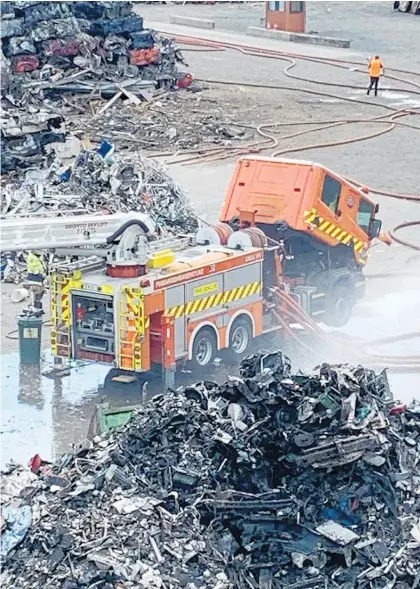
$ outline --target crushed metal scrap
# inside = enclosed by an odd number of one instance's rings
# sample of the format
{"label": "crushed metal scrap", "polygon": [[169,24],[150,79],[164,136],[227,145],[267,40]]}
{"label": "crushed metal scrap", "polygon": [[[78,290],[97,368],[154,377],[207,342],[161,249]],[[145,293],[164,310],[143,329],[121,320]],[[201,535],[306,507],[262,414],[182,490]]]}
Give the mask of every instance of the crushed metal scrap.
{"label": "crushed metal scrap", "polygon": [[37,95],[39,99],[67,93],[82,93],[111,95],[116,92],[116,88],[107,88],[110,81],[131,80],[131,92],[141,94],[143,88],[174,87],[180,77],[175,64],[183,59],[171,40],[158,36],[154,30],[144,29],[143,18],[134,12],[132,2],[2,2],[2,69],[6,75],[2,88],[11,100],[21,106]]}
{"label": "crushed metal scrap", "polygon": [[41,107],[13,108],[2,108],[0,116],[1,131],[3,139],[2,160],[2,173],[12,175],[16,170],[47,166],[52,159],[69,151],[66,142],[76,143],[88,138],[93,142],[100,142],[105,137],[120,151],[143,150],[153,155],[159,153],[172,153],[177,150],[204,149],[209,146],[229,147],[240,141],[248,141],[254,137],[254,131],[235,125],[233,114],[228,114],[204,96],[188,93],[163,93],[144,106],[119,99],[112,104],[100,102],[95,115],[86,111],[84,100],[73,97],[58,107],[51,101],[45,101]]}
{"label": "crushed metal scrap", "polygon": [[[164,94],[147,104],[142,110],[136,105],[117,102],[99,116],[93,117],[84,113],[66,119],[69,131],[78,136],[83,135],[95,140],[106,137],[114,143],[119,150],[138,148],[151,153],[164,152],[170,154],[177,150],[204,149],[209,146],[218,147],[227,147],[251,140],[255,135],[255,130],[251,128],[246,129],[235,122],[239,115],[232,106],[228,112],[219,106],[204,93],[197,94],[177,92]],[[131,133],[131,129],[141,129],[141,133]]]}
{"label": "crushed metal scrap", "polygon": [[232,124],[231,117],[204,102],[192,92],[173,92],[179,89],[195,91],[202,89],[189,74],[177,68],[186,64],[180,52],[171,40],[143,27],[143,19],[134,12],[130,2],[2,2],[2,6],[1,113],[1,129],[2,143],[1,162],[2,174],[36,165],[44,168],[55,146],[65,143],[69,134],[98,141],[105,137],[119,148],[158,150],[190,149],[209,144],[229,146],[233,140],[243,138],[244,130]]}
{"label": "crushed metal scrap", "polygon": [[320,365],[312,374],[291,375],[290,361],[280,353],[260,353],[243,360],[239,378],[231,378],[222,386],[207,381],[156,397],[139,409],[128,424],[109,434],[95,437],[90,443],[38,470],[38,479],[23,490],[18,484],[13,504],[16,513],[7,512],[8,551],[3,560],[2,582],[9,587],[96,588],[231,589],[235,588],[342,589],[416,588],[420,580],[420,477],[417,469],[420,457],[420,406],[401,406],[392,401],[385,373],[378,375],[361,367]]}
{"label": "crushed metal scrap", "polygon": [[[49,168],[42,170],[31,170],[26,173],[25,180],[4,183],[1,196],[1,215],[27,217],[57,215],[102,214],[136,211],[145,212],[155,221],[158,235],[162,237],[195,231],[199,224],[186,195],[183,190],[167,173],[164,167],[156,161],[135,153],[125,158],[113,154],[113,146],[107,142],[103,142],[97,149],[83,150],[77,155],[71,168],[62,167],[56,159]],[[26,272],[25,253],[7,256],[4,277],[5,281],[19,283]],[[48,268],[60,259],[50,252],[45,259]],[[70,147],[66,142],[65,147],[70,151]]]}
{"label": "crushed metal scrap", "polygon": [[[80,116],[80,109],[91,112],[92,102],[121,96],[137,105],[143,100],[151,100],[155,92],[187,85],[186,74],[179,71],[177,63],[184,62],[182,56],[171,40],[161,37],[153,31],[143,29],[143,18],[135,13],[130,2],[3,2],[1,6],[2,14],[1,40],[2,44],[1,63],[1,87],[2,103],[1,122],[2,144],[1,163],[2,173],[39,163],[46,154],[45,147],[52,143],[65,142],[66,138],[62,123],[71,114]],[[83,105],[65,109],[69,96],[84,96]],[[45,118],[45,110],[51,112],[50,121]]]}

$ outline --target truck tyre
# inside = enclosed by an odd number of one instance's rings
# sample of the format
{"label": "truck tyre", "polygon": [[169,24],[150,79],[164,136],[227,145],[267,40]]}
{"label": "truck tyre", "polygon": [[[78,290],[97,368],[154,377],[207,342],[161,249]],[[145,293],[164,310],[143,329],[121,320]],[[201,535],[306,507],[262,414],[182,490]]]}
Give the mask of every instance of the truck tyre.
{"label": "truck tyre", "polygon": [[238,362],[247,355],[252,344],[253,338],[252,328],[250,320],[244,317],[240,317],[235,320],[230,330],[228,354],[229,359],[234,362]]}
{"label": "truck tyre", "polygon": [[342,327],[347,324],[352,312],[355,302],[354,290],[350,284],[340,284],[335,286],[327,296],[326,304],[325,323],[330,326],[335,327]]}
{"label": "truck tyre", "polygon": [[412,2],[407,1],[405,2],[400,2],[399,9],[399,11],[404,12],[409,12],[411,9]]}
{"label": "truck tyre", "polygon": [[217,342],[215,334],[213,330],[209,328],[203,328],[196,334],[192,349],[192,357],[190,363],[192,369],[201,370],[211,367],[217,351]]}

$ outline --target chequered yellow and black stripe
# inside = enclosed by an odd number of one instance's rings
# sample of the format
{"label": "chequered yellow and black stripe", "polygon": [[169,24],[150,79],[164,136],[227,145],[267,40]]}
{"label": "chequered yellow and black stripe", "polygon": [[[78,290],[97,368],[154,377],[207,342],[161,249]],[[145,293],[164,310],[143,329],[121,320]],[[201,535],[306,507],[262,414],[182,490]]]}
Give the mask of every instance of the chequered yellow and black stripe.
{"label": "chequered yellow and black stripe", "polygon": [[336,225],[330,221],[322,217],[318,216],[317,211],[313,209],[313,210],[304,212],[304,221],[317,227],[317,229],[336,239],[339,242],[348,246],[353,245],[354,249],[359,253],[364,247],[364,242]]}
{"label": "chequered yellow and black stripe", "polygon": [[[54,287],[56,294],[53,296],[60,296],[61,310],[61,320],[65,326],[69,327],[71,323],[70,308],[70,282],[67,280],[58,281],[57,277],[55,282]],[[57,315],[57,301],[54,301],[54,303],[52,306],[52,316]]]}
{"label": "chequered yellow and black stripe", "polygon": [[308,211],[305,211],[304,214],[304,221],[308,223],[313,223],[317,217],[317,213],[316,209],[312,209]]}
{"label": "chequered yellow and black stripe", "polygon": [[208,310],[208,309],[228,304],[240,299],[244,299],[253,295],[261,293],[262,287],[262,282],[254,282],[247,285],[235,288],[229,291],[223,293],[219,293],[214,295],[186,303],[186,304],[174,306],[166,311],[166,315],[176,318],[186,315],[190,315]]}

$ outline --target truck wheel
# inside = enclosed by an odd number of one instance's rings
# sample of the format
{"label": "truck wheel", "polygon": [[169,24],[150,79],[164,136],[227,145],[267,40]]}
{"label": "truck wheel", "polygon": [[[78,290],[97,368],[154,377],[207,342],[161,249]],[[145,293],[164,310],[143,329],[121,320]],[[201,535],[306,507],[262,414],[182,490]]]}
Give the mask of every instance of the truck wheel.
{"label": "truck wheel", "polygon": [[343,327],[349,321],[355,302],[355,297],[351,285],[337,285],[327,297],[325,319],[326,324],[333,327]]}
{"label": "truck wheel", "polygon": [[193,345],[192,350],[191,366],[195,369],[200,370],[207,368],[212,365],[215,356],[217,351],[217,341],[213,330],[207,328],[203,328],[196,334]]}
{"label": "truck wheel", "polygon": [[253,339],[252,328],[249,319],[248,319],[242,317],[235,320],[231,328],[230,332],[228,354],[229,357],[232,361],[237,362],[241,360],[248,352],[252,344]]}
{"label": "truck wheel", "polygon": [[406,1],[408,2],[400,2],[399,9],[399,11],[404,12],[409,12],[411,9],[412,2]]}

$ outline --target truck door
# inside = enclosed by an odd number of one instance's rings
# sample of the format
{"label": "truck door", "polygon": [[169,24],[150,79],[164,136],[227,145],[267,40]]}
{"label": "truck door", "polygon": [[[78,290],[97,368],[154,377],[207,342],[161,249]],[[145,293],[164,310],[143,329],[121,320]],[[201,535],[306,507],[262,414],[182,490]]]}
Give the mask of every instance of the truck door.
{"label": "truck door", "polygon": [[342,188],[342,183],[327,173],[324,176],[321,195],[321,202],[328,208],[330,213],[336,215],[340,208],[340,200]]}
{"label": "truck door", "polygon": [[375,205],[364,198],[360,196],[356,218],[356,222],[359,228],[371,239],[378,236],[380,231],[381,225],[379,221],[375,222]]}

